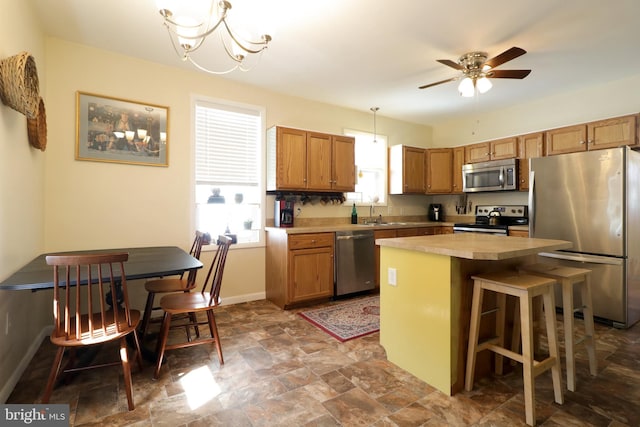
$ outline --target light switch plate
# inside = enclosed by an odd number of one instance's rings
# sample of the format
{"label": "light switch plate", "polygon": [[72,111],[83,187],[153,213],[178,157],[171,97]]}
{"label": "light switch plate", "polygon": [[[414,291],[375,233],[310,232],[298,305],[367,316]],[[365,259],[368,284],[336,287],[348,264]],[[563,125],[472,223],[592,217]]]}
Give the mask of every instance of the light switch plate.
{"label": "light switch plate", "polygon": [[389,285],[393,286],[397,286],[397,276],[396,269],[394,268],[388,268],[388,281]]}

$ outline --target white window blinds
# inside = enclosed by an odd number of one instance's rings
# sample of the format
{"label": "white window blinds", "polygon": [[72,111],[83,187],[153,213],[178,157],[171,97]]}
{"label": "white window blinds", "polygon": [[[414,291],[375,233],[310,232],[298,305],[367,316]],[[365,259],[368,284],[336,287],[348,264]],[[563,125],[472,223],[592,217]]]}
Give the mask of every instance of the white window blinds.
{"label": "white window blinds", "polygon": [[195,110],[195,134],[196,158],[195,171],[196,184],[227,185],[242,185],[259,186],[259,152],[261,121],[260,112],[226,105],[218,105],[213,103],[197,102]]}

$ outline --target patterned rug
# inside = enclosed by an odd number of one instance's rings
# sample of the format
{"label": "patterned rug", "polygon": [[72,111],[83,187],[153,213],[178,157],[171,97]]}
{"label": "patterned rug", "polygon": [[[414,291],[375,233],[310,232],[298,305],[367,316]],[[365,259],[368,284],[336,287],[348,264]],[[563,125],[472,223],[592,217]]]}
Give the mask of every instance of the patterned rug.
{"label": "patterned rug", "polygon": [[351,301],[347,301],[323,308],[300,312],[300,316],[342,342],[373,333],[379,331],[379,315],[380,311],[379,296],[376,295]]}

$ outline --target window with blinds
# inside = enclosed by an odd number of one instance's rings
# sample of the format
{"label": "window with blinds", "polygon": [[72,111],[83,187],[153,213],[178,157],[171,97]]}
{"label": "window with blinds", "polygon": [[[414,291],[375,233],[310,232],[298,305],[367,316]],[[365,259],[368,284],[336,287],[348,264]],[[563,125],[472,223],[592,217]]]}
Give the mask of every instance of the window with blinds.
{"label": "window with blinds", "polygon": [[262,174],[263,118],[263,109],[240,106],[202,100],[196,100],[194,106],[196,226],[198,230],[209,232],[213,237],[222,234],[235,234],[238,244],[247,243],[257,243],[261,241],[262,217],[261,203],[263,192]]}

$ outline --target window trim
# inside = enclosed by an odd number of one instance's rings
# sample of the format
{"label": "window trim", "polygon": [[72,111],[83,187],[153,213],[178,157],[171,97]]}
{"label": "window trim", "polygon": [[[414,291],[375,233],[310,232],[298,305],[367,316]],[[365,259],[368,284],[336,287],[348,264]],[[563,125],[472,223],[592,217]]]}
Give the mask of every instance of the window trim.
{"label": "window trim", "polygon": [[[260,118],[260,149],[258,165],[259,188],[261,212],[260,225],[258,232],[258,242],[237,243],[231,246],[230,250],[257,248],[266,247],[266,241],[265,231],[266,223],[266,122],[266,107],[252,104],[241,103],[221,98],[216,98],[198,94],[191,94],[189,111],[190,115],[190,200],[191,216],[190,227],[193,235],[196,229],[196,179],[195,175],[196,161],[196,134],[195,130],[196,122],[196,104],[201,103],[248,110],[252,110],[258,113]],[[216,245],[206,245],[201,249],[206,252],[215,250]]]}

